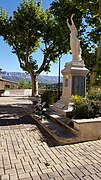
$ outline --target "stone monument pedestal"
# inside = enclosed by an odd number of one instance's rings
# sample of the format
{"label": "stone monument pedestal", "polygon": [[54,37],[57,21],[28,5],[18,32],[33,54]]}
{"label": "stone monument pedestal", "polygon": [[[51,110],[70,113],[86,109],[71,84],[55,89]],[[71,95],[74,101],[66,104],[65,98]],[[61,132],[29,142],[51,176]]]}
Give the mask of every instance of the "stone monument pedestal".
{"label": "stone monument pedestal", "polygon": [[85,67],[84,61],[82,60],[74,60],[76,61],[72,61],[65,64],[65,68],[62,70],[63,78],[63,90],[62,95],[59,101],[57,101],[52,107],[51,105],[51,109],[52,109],[66,116],[66,112],[70,111],[72,109],[69,106],[69,105],[71,101],[71,96],[73,95],[77,95],[85,97],[86,89],[86,75],[88,74],[89,70],[86,68]]}

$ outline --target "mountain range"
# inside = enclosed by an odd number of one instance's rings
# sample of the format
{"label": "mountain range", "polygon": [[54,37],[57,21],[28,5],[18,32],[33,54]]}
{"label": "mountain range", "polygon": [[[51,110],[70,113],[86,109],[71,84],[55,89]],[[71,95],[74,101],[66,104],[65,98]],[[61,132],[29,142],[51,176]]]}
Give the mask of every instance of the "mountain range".
{"label": "mountain range", "polygon": [[[27,83],[31,80],[30,75],[25,73],[19,72],[10,72],[2,71],[1,74],[2,72],[1,76],[2,74],[2,79],[10,80],[11,81],[18,82],[18,83],[23,79],[25,79]],[[58,83],[58,76],[53,76],[43,75],[39,75],[38,80],[39,83],[43,83],[50,84]],[[61,83],[63,80],[63,79],[61,76],[60,79]]]}

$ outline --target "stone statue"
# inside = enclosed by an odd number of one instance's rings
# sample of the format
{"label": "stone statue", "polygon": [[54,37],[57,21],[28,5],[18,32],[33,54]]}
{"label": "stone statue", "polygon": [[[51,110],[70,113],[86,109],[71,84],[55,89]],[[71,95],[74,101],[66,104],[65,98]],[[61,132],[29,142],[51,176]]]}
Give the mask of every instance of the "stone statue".
{"label": "stone statue", "polygon": [[76,27],[73,21],[73,18],[74,14],[72,14],[71,17],[71,23],[70,25],[67,18],[67,24],[71,32],[70,35],[70,45],[72,53],[72,59],[73,61],[78,60],[82,60],[81,56],[81,52],[80,43],[79,39],[77,38],[78,34]]}

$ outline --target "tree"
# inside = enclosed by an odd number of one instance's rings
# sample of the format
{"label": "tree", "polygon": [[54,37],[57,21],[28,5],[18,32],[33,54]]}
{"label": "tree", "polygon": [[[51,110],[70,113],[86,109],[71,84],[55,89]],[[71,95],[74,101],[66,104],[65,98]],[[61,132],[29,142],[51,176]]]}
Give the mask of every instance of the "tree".
{"label": "tree", "polygon": [[[85,0],[81,3],[82,2],[78,1],[78,5],[79,9],[83,12],[83,16],[85,19],[85,21],[91,29],[88,33],[87,31],[87,35],[86,37],[83,33],[82,39],[84,43],[84,40],[86,45],[87,43],[86,49],[88,49],[88,53],[85,53],[85,59],[87,54],[88,54],[90,60],[92,57],[92,62],[90,64],[91,64],[90,71],[91,69],[90,84],[91,86],[94,85],[98,84],[101,81],[101,71],[99,71],[99,69],[101,62],[101,0],[92,0],[87,3],[87,0]],[[79,7],[82,6],[83,8],[83,10]],[[99,79],[99,82],[97,80]],[[85,61],[87,62],[87,60]],[[89,64],[89,60],[88,62]],[[100,79],[98,78],[100,77]]]}
{"label": "tree", "polygon": [[[75,14],[74,20],[76,24],[76,26],[79,32],[79,37],[81,40],[82,52],[82,56],[85,62],[85,63],[90,70],[91,76],[90,80],[91,84],[91,85],[96,84],[97,77],[100,73],[101,76],[101,71],[100,72],[99,70],[99,64],[101,61],[101,0],[93,0],[89,1],[85,0],[81,1],[82,0],[75,1],[77,0],[55,0],[51,5],[50,9],[53,14],[54,15],[57,22],[61,28],[64,33],[65,29],[64,26],[66,26],[66,20],[70,18],[71,14]],[[67,38],[69,38],[67,33],[65,38],[64,36],[65,40]],[[69,40],[68,39],[68,44],[69,42]],[[65,32],[64,35],[65,37]]]}
{"label": "tree", "polygon": [[[49,71],[51,63],[56,61],[58,57],[61,52],[59,46],[57,43],[56,33],[57,28],[55,25],[54,19],[49,10],[44,11],[41,7],[41,0],[38,4],[33,0],[24,0],[19,6],[16,11],[13,12],[13,16],[9,17],[6,15],[4,10],[1,10],[0,23],[1,27],[0,31],[0,35],[2,35],[5,41],[11,46],[13,51],[12,52],[16,54],[18,58],[20,65],[20,66],[23,70],[28,72],[30,74],[32,82],[32,96],[36,95],[37,93],[37,80],[38,76],[43,70],[45,71]],[[38,67],[37,61],[33,59],[32,54],[32,53],[37,51],[38,49],[39,48],[43,51],[43,55],[44,55],[42,63],[40,67]],[[44,48],[42,50],[41,47],[42,42],[44,44]]]}
{"label": "tree", "polygon": [[27,83],[25,78],[22,78],[19,83],[18,88],[21,89],[31,89],[32,88],[32,84],[30,80],[28,83]]}
{"label": "tree", "polygon": [[28,84],[27,85],[26,81],[23,77],[20,81],[18,88],[21,89],[27,89],[28,87],[27,88]]}

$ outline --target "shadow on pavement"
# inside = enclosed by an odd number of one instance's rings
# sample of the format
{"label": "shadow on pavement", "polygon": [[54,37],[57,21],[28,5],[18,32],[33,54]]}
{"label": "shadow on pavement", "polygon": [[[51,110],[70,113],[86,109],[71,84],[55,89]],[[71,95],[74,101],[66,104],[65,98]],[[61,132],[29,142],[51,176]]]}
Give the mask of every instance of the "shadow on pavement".
{"label": "shadow on pavement", "polygon": [[29,117],[31,116],[25,115],[23,116],[18,119],[14,118],[15,119],[6,119],[6,116],[5,119],[0,119],[0,126],[13,125],[27,124],[33,124],[32,119]]}
{"label": "shadow on pavement", "polygon": [[23,106],[20,107],[16,105],[17,106],[7,105],[3,105],[1,106],[0,104],[0,129],[2,130],[6,130],[6,129],[8,130],[13,129],[11,130],[18,129],[27,128],[27,131],[31,132],[36,133],[36,132],[39,128],[39,132],[40,131],[42,135],[40,135],[40,140],[38,141],[45,142],[51,147],[54,146],[59,145],[58,143],[54,141],[54,140],[48,133],[44,131],[42,127],[38,125],[34,119],[24,111]]}

